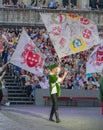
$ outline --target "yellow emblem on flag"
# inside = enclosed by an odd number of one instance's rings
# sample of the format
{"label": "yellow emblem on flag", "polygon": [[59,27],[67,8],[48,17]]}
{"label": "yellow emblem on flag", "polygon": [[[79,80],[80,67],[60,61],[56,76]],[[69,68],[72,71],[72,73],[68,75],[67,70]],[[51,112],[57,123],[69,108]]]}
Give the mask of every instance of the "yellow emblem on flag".
{"label": "yellow emblem on flag", "polygon": [[75,19],[77,20],[81,17],[79,15],[73,14],[67,14],[69,18]]}
{"label": "yellow emblem on flag", "polygon": [[70,47],[71,51],[76,53],[81,51],[85,50],[86,44],[82,37],[76,37],[78,38],[73,38],[71,42],[70,43]]}

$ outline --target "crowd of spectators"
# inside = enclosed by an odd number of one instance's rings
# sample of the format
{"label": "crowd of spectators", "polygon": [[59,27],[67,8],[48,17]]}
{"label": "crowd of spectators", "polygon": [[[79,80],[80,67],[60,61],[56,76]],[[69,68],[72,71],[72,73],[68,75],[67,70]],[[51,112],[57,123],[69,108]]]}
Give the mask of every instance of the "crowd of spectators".
{"label": "crowd of spectators", "polygon": [[[18,0],[3,0],[3,3],[4,7],[21,8],[36,9],[44,9],[42,8],[51,9],[62,9],[60,10],[64,9],[62,10],[67,9],[71,9],[78,10],[81,8],[75,3],[77,3],[76,0],[69,2],[69,0],[64,0],[62,1],[62,5],[59,4],[58,1],[53,0],[49,0],[49,2],[48,2],[45,0],[37,0],[39,1],[35,0],[31,0],[31,2],[28,6],[26,3],[22,2],[18,2]],[[90,0],[90,2],[88,6],[86,3],[86,6],[85,4],[83,8],[82,6],[82,10],[94,10],[103,9],[103,0]]]}
{"label": "crowd of spectators", "polygon": [[[58,64],[58,57],[53,46],[49,36],[49,34],[45,28],[40,28],[42,29],[37,28],[33,28],[29,27],[30,28],[25,28],[28,34],[35,43],[42,53],[42,55],[45,61],[44,67],[44,71],[42,76],[41,77],[26,71],[22,69],[17,66],[10,64],[8,64],[9,60],[11,59],[12,55],[14,52],[18,43],[22,30],[21,28],[3,28],[3,26],[0,30],[0,45],[2,45],[4,49],[2,50],[1,48],[0,53],[0,55],[2,59],[2,67],[5,68],[5,65],[7,70],[13,77],[14,75],[14,79],[21,87],[25,87],[27,91],[27,95],[30,96],[32,90],[32,96],[34,96],[34,92],[33,92],[35,88],[44,89],[45,89],[49,88],[48,77],[49,68],[50,64],[54,63]],[[86,51],[85,51],[75,54],[67,56],[61,59],[61,70],[60,75],[61,77],[65,70],[68,72],[66,77],[64,81],[61,85],[61,88],[66,89],[75,89],[82,90],[80,89],[87,90],[98,90],[99,88],[100,75],[98,73],[90,74],[86,74],[86,64],[88,56],[90,55],[94,48],[94,47],[90,49]]]}

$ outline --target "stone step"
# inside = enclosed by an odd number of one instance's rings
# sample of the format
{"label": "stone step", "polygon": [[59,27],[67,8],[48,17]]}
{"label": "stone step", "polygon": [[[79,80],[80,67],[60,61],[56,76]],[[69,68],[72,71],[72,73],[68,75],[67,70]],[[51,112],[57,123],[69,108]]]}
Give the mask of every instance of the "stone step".
{"label": "stone step", "polygon": [[25,88],[24,90],[20,89],[8,89],[8,93],[25,93],[26,92]]}
{"label": "stone step", "polygon": [[18,86],[19,84],[19,83],[7,82],[5,84],[7,87],[8,85],[11,86],[9,85],[14,86]]}
{"label": "stone step", "polygon": [[26,88],[24,87],[18,86],[6,85],[5,87],[8,89],[21,89],[22,90]]}
{"label": "stone step", "polygon": [[17,81],[13,78],[14,79],[5,79],[5,82],[15,82]]}
{"label": "stone step", "polygon": [[11,101],[34,101],[34,99],[29,97],[8,97],[8,100]]}
{"label": "stone step", "polygon": [[10,76],[5,75],[4,78],[5,79],[14,79],[16,77],[9,75]]}
{"label": "stone step", "polygon": [[8,71],[5,76],[4,78],[6,83],[5,84],[6,88],[8,91],[8,100],[10,103],[10,105],[34,105],[35,104],[35,100],[32,98],[27,97],[25,87],[22,87],[20,83],[21,82],[18,82],[15,78],[15,76]]}
{"label": "stone step", "polygon": [[34,101],[10,101],[10,104],[13,105],[25,105],[25,104],[29,105],[34,104]]}
{"label": "stone step", "polygon": [[8,93],[8,97],[21,97],[26,96],[26,93]]}

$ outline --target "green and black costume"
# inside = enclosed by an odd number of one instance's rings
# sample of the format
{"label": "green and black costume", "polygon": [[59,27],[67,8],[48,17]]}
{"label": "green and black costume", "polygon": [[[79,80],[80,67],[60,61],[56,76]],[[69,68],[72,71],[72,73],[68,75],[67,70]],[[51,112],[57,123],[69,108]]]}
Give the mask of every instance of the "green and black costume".
{"label": "green and black costume", "polygon": [[[60,97],[61,91],[60,86],[58,82],[58,78],[57,74],[54,73],[53,75],[53,73],[48,76],[49,80],[50,88],[50,94],[52,102],[52,106],[50,114],[50,118],[49,119],[50,121],[54,121],[53,118],[54,113],[55,115],[57,124],[58,123],[60,122],[59,118],[58,109],[58,97]],[[51,65],[49,69],[52,70],[53,68],[57,68],[56,67],[55,63],[54,65]],[[56,92],[52,94],[53,87],[56,87]]]}

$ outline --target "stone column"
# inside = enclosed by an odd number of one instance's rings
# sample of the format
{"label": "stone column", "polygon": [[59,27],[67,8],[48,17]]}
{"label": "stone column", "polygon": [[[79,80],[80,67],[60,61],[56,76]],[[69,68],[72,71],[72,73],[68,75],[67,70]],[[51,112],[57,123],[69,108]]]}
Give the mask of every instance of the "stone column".
{"label": "stone column", "polygon": [[89,6],[89,0],[77,0],[77,4],[80,9],[83,9],[86,5]]}
{"label": "stone column", "polygon": [[25,3],[23,4],[30,5],[31,1],[32,0],[18,0]]}
{"label": "stone column", "polygon": [[62,6],[63,5],[62,0],[55,0],[59,2],[58,3]]}
{"label": "stone column", "polygon": [[2,7],[2,0],[0,0],[0,7]]}

